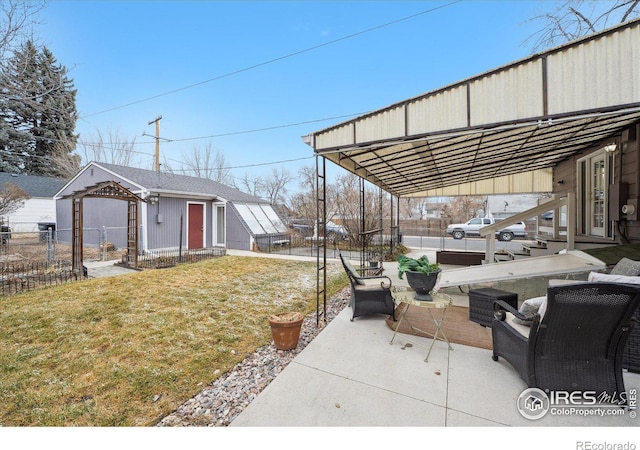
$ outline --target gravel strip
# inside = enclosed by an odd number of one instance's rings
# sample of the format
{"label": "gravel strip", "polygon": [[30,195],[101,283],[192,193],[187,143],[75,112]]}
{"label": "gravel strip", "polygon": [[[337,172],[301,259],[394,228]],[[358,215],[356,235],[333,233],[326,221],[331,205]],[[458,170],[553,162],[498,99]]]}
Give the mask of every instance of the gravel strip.
{"label": "gravel strip", "polygon": [[[196,396],[186,402],[170,415],[162,419],[156,426],[174,427],[185,426],[202,426],[221,427],[228,426],[258,395],[324,328],[316,326],[316,312],[305,317],[302,326],[298,345],[295,349],[286,351],[277,350],[272,342],[258,349],[229,371],[217,379]],[[349,304],[350,286],[347,286],[328,300],[326,318],[328,323]]]}

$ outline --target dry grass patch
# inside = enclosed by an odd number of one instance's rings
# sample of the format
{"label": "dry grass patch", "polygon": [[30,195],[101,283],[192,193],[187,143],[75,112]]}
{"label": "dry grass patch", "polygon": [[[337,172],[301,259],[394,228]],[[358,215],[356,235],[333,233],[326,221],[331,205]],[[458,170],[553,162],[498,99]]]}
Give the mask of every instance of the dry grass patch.
{"label": "dry grass patch", "polygon": [[[0,424],[6,426],[147,426],[155,423],[258,348],[272,341],[267,317],[271,314],[294,310],[306,314],[315,310],[316,264],[264,258],[226,256],[198,263],[58,286],[0,299]],[[331,263],[328,268],[329,294],[336,292],[347,283],[343,269]]]}

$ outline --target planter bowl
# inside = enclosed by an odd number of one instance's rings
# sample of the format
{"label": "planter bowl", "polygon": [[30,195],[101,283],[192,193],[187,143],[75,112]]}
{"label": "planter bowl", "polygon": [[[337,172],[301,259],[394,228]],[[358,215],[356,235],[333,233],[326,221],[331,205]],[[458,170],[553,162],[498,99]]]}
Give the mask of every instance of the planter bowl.
{"label": "planter bowl", "polygon": [[422,272],[410,271],[405,272],[409,286],[415,291],[414,298],[415,300],[424,301],[433,301],[430,293],[436,284],[438,276],[442,269],[438,269],[428,274]]}
{"label": "planter bowl", "polygon": [[297,347],[304,315],[298,313],[283,313],[269,316],[269,322],[271,329],[275,347],[280,350],[290,350]]}

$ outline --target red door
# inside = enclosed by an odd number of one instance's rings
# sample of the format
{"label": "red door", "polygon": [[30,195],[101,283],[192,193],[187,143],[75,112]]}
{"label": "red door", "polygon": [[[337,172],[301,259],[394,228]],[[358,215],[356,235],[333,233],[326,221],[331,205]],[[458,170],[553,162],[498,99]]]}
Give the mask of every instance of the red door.
{"label": "red door", "polygon": [[204,247],[204,212],[203,214],[204,205],[200,204],[188,204],[188,249],[198,249]]}

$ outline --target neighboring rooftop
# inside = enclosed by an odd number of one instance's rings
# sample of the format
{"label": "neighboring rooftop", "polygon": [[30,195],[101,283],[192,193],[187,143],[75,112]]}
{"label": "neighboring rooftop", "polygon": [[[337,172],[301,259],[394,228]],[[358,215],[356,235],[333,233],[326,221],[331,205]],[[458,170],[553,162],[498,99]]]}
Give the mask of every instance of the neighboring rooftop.
{"label": "neighboring rooftop", "polygon": [[156,189],[185,193],[211,194],[233,202],[260,203],[269,203],[263,199],[243,192],[235,188],[209,179],[143,169],[98,162],[93,162],[89,164],[94,164],[127,179],[132,182],[151,190]]}
{"label": "neighboring rooftop", "polygon": [[23,174],[16,174],[0,172],[0,187],[6,183],[11,183],[15,184],[25,191],[31,198],[52,198],[65,184],[68,180],[57,178]]}

